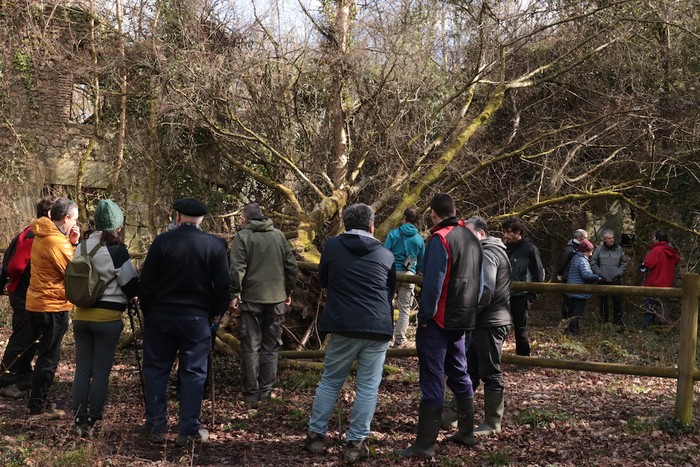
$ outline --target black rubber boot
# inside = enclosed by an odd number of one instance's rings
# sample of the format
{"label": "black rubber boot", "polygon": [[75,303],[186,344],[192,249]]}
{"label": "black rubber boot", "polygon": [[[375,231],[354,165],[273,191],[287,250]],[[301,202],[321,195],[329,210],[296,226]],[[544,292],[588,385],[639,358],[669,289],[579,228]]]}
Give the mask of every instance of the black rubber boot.
{"label": "black rubber boot", "polygon": [[457,427],[457,420],[458,418],[456,406],[456,400],[453,396],[448,403],[444,405],[442,414],[441,419],[441,429],[449,431]]}
{"label": "black rubber boot", "polygon": [[458,423],[458,433],[446,439],[449,441],[468,446],[473,446],[477,443],[474,437],[474,414],[473,397],[466,398],[456,399],[457,403]]}
{"label": "black rubber boot", "polygon": [[486,436],[499,433],[501,432],[501,422],[504,410],[504,398],[503,391],[484,390],[484,396],[485,416],[484,423],[475,429],[474,434],[476,436]]}
{"label": "black rubber boot", "polygon": [[440,429],[442,409],[442,406],[432,406],[421,402],[419,409],[419,418],[416,439],[412,445],[406,449],[394,451],[398,456],[407,457],[432,458],[435,453],[435,444]]}

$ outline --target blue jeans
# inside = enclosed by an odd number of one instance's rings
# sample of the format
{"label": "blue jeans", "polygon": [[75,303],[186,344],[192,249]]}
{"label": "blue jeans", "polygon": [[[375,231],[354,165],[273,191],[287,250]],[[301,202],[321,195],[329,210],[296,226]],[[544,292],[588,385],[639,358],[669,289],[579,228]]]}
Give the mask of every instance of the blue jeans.
{"label": "blue jeans", "polygon": [[322,377],[315,394],[309,422],[309,432],[315,433],[325,436],[337,398],[345,380],[351,371],[354,360],[358,360],[356,379],[356,393],[348,429],[346,433],[346,441],[362,441],[369,435],[371,422],[375,411],[379,386],[382,378],[383,366],[389,342],[347,337],[337,334],[332,334],[326,352]]}
{"label": "blue jeans", "polygon": [[472,383],[468,373],[466,354],[465,350],[471,340],[471,331],[447,330],[441,328],[431,319],[425,326],[418,326],[416,336],[416,347],[419,359],[419,385],[422,392],[422,401],[428,405],[442,407],[445,390],[445,375],[447,379],[446,383],[458,399],[470,397],[474,395]]}
{"label": "blue jeans", "polygon": [[176,355],[180,355],[178,369],[181,385],[179,396],[180,401],[179,420],[179,434],[185,436],[197,435],[200,425],[200,416],[204,382],[207,375],[208,354],[211,347],[211,330],[208,318],[199,316],[178,316],[152,312],[145,316],[143,345],[146,418],[146,429],[153,433],[164,433],[167,427],[167,383]]}

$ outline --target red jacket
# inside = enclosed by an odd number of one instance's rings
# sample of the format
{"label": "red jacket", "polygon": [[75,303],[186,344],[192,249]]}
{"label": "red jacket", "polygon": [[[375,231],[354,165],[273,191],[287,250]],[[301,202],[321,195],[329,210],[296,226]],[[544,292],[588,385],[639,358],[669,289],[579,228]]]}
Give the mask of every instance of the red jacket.
{"label": "red jacket", "polygon": [[[7,285],[8,292],[20,292],[24,296],[28,285],[28,276],[23,278],[29,264],[31,253],[31,249],[34,236],[31,230],[31,225],[17,236],[15,243],[14,251],[12,257],[9,261],[6,269],[9,277],[9,281]],[[18,287],[23,279],[25,283],[18,291]]]}
{"label": "red jacket", "polygon": [[650,249],[644,260],[644,265],[648,269],[648,274],[644,282],[643,286],[660,287],[672,287],[675,276],[675,267],[680,261],[680,256],[678,250],[664,241],[660,241],[653,244]]}

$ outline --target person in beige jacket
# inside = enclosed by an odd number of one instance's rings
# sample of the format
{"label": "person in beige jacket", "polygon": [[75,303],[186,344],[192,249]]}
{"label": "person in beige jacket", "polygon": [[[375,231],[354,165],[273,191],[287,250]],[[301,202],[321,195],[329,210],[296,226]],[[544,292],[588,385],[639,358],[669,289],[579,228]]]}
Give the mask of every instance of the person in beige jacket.
{"label": "person in beige jacket", "polygon": [[39,218],[32,223],[32,230],[35,236],[32,246],[31,259],[32,271],[27,295],[26,306],[33,332],[38,339],[38,356],[36,361],[28,407],[30,417],[38,419],[56,419],[65,416],[65,412],[56,408],[54,404],[49,402],[48,395],[59,362],[62,339],[67,329],[69,320],[68,312],[74,307],[65,297],[64,275],[67,264],[72,259],[75,247],[79,240],[80,231],[77,225],[78,207],[76,203],[66,198],[59,198],[52,204],[48,217]]}

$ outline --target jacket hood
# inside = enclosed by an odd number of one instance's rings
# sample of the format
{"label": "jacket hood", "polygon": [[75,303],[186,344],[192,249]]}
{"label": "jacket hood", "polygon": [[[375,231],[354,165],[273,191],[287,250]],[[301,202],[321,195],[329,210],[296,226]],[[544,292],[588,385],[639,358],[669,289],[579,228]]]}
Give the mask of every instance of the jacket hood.
{"label": "jacket hood", "polygon": [[413,224],[409,223],[405,223],[399,227],[400,232],[406,237],[411,237],[415,235],[419,235],[419,232],[417,228]]}
{"label": "jacket hood", "polygon": [[486,238],[481,240],[481,242],[482,246],[491,245],[501,248],[505,250],[506,246],[500,238],[490,236]]}
{"label": "jacket hood", "polygon": [[66,236],[58,228],[50,218],[46,217],[42,217],[32,222],[32,232],[38,237],[46,237],[56,235]]}
{"label": "jacket hood", "polygon": [[264,231],[269,231],[273,230],[273,224],[271,219],[267,218],[259,218],[257,219],[249,220],[248,224],[244,228],[257,232]]}
{"label": "jacket hood", "polygon": [[677,262],[680,261],[680,256],[678,250],[673,246],[664,241],[660,241],[655,243],[650,246],[650,249],[660,249],[663,254],[668,257],[673,259]]}
{"label": "jacket hood", "polygon": [[358,255],[365,255],[382,247],[383,246],[381,242],[368,233],[365,234],[361,233],[354,233],[354,231],[350,231],[342,234],[339,237],[341,243],[351,252]]}

